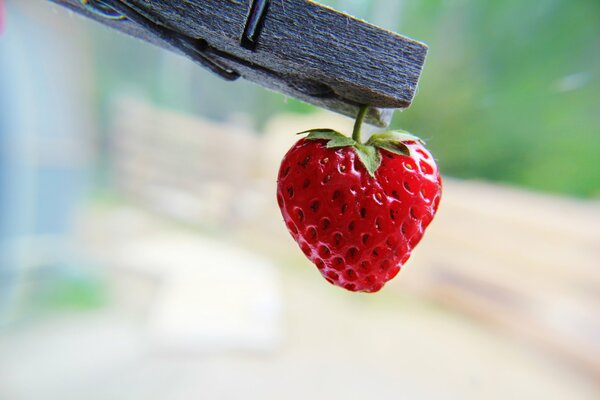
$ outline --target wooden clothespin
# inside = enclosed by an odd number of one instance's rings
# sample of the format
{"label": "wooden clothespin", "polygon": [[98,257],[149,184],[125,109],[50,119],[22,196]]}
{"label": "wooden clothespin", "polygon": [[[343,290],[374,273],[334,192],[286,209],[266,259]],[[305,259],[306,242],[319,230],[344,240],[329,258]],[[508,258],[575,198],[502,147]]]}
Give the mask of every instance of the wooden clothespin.
{"label": "wooden clothespin", "polygon": [[50,0],[118,30],[186,55],[225,79],[234,80],[241,77],[312,104],[354,117],[360,105],[365,104],[371,106],[366,121],[379,127],[388,125],[394,109],[407,107],[411,104],[428,48],[423,44],[307,0],[175,0],[171,1],[149,0]]}

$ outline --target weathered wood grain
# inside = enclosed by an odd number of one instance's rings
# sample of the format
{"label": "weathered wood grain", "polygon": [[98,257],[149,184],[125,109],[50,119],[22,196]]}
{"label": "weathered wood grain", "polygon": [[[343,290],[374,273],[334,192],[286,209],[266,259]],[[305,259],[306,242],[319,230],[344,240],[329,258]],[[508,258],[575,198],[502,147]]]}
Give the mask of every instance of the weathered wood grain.
{"label": "weathered wood grain", "polygon": [[[255,48],[245,48],[240,43],[252,0],[181,0],[165,2],[156,0],[123,0],[122,2],[156,24],[192,38],[205,40],[209,46],[206,53],[218,56],[218,62],[238,72],[242,77],[266,87],[334,111],[354,117],[359,104],[367,104],[372,106],[366,122],[382,126],[388,125],[393,108],[407,108],[413,99],[427,50],[425,45],[351,17],[307,0],[271,0],[260,35]],[[105,19],[84,9],[78,0],[51,0],[108,26],[174,51],[179,51],[131,21]]]}

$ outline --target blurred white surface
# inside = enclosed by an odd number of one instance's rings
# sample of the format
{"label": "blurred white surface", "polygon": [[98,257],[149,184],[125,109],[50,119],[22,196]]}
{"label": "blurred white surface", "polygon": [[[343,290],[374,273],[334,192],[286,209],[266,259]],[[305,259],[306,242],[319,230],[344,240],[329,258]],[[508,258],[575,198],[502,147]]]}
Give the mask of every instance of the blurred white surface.
{"label": "blurred white surface", "polygon": [[183,235],[170,232],[163,232],[154,237],[129,245],[117,261],[122,267],[158,272],[160,285],[156,294],[155,305],[150,311],[148,332],[157,345],[171,351],[192,352],[198,351],[215,352],[226,350],[275,350],[280,341],[280,316],[282,304],[277,272],[272,264],[239,248],[223,244],[197,236]]}
{"label": "blurred white surface", "polygon": [[[446,281],[444,286],[431,286],[431,293],[416,283],[426,285],[433,267],[421,255],[388,287],[376,295],[352,294],[333,287],[318,277],[318,272],[298,255],[293,243],[270,235],[270,246],[278,246],[278,251],[289,254],[288,262],[280,260],[277,275],[259,258],[239,249],[226,252],[234,242],[243,248],[244,236],[228,235],[224,244],[135,208],[113,207],[92,210],[86,218],[85,249],[102,261],[113,292],[113,306],[95,313],[57,316],[14,328],[0,336],[0,399],[136,399],[145,400],[202,398],[231,399],[302,399],[311,398],[358,399],[370,398],[393,399],[504,399],[509,398],[598,399],[598,386],[585,374],[540,343],[511,334],[510,326],[481,323],[487,319],[470,318],[458,299],[476,295],[468,298],[486,308],[485,293]],[[217,273],[222,261],[231,264],[224,275]],[[272,307],[285,303],[281,320]],[[259,322],[267,325],[264,332],[256,326]],[[206,322],[219,320],[209,330]],[[256,226],[253,240],[262,233]],[[207,252],[206,260],[197,257]],[[453,197],[452,184],[447,191]],[[236,269],[246,265],[247,271]]]}

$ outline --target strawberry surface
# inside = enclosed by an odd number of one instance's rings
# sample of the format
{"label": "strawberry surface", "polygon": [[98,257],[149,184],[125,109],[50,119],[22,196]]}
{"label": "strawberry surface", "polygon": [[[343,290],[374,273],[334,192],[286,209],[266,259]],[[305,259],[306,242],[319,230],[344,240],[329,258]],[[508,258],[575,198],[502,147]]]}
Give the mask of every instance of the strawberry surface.
{"label": "strawberry surface", "polygon": [[425,229],[433,218],[441,198],[441,180],[434,158],[418,139],[393,141],[396,147],[391,147],[390,143],[372,146],[371,156],[376,158],[376,166],[368,169],[369,163],[364,161],[364,145],[344,145],[344,140],[336,133],[335,139],[322,138],[319,134],[299,140],[284,157],[278,174],[277,201],[288,229],[304,253],[315,265],[328,282],[351,291],[375,292],[396,275],[422,237]]}

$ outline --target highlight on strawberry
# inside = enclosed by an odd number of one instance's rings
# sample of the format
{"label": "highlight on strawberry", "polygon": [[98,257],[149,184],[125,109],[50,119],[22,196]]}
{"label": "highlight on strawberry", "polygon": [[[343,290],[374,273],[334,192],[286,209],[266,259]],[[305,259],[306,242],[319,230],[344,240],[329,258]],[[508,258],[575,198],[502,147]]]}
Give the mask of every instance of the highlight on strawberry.
{"label": "highlight on strawberry", "polygon": [[436,212],[440,201],[442,184],[438,169],[433,157],[419,138],[404,131],[390,131],[372,135],[365,143],[361,142],[360,130],[367,111],[367,106],[360,108],[351,138],[331,129],[317,129],[301,132],[308,135],[297,142],[284,156],[278,173],[277,190],[277,201],[288,230],[303,252],[315,265],[327,281],[350,291],[365,292],[378,292],[387,281],[396,276],[414,248],[418,244]]}

